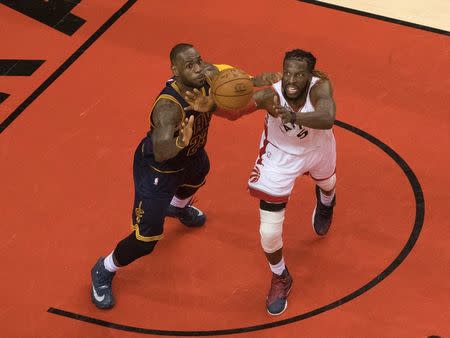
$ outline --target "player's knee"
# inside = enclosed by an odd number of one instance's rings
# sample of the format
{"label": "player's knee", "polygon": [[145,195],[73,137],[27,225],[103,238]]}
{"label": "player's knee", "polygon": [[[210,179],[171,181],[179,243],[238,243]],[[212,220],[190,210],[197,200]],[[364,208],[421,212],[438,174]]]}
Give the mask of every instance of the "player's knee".
{"label": "player's knee", "polygon": [[321,189],[324,191],[331,191],[335,188],[336,182],[336,174],[333,174],[330,178],[323,180],[315,180],[316,185]]}
{"label": "player's knee", "polygon": [[261,243],[262,247],[266,253],[272,253],[282,248],[283,244],[282,237],[282,228],[284,220],[285,210],[275,211],[277,212],[260,209],[260,227]]}
{"label": "player's knee", "polygon": [[114,251],[114,256],[117,262],[121,266],[125,266],[129,264],[135,260],[143,256],[150,254],[154,249],[158,241],[153,241],[147,242],[136,239],[136,235],[134,232],[119,242],[116,247]]}
{"label": "player's knee", "polygon": [[180,199],[186,199],[192,196],[196,193],[199,188],[200,187],[195,187],[181,186],[183,187],[179,187],[176,191],[175,196]]}

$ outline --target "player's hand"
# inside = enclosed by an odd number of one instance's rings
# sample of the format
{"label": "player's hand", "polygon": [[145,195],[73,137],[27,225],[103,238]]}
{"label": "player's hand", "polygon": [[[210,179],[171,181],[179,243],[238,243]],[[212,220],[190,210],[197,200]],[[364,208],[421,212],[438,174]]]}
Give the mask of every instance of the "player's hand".
{"label": "player's hand", "polygon": [[185,118],[185,120],[181,122],[181,127],[179,133],[179,135],[177,141],[176,141],[178,146],[182,147],[186,147],[189,143],[193,133],[193,129],[194,117],[192,114],[189,118]]}
{"label": "player's hand", "polygon": [[195,88],[192,92],[188,91],[185,94],[184,98],[189,105],[189,106],[183,109],[186,111],[192,110],[205,113],[210,112],[214,109],[215,103],[211,96],[207,96]]}
{"label": "player's hand", "polygon": [[279,72],[264,72],[253,78],[253,83],[255,87],[269,86],[281,80],[282,76],[283,75]]}
{"label": "player's hand", "polygon": [[272,108],[274,112],[274,114],[270,114],[275,117],[280,117],[283,123],[283,124],[290,123],[294,124],[296,121],[296,113],[289,109],[285,107],[280,105],[278,95],[274,95],[273,102],[273,106]]}

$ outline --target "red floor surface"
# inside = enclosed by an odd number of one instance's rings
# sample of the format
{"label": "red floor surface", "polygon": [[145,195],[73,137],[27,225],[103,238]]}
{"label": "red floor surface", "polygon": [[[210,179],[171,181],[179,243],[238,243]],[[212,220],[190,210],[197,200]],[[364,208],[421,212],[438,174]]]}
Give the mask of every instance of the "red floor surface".
{"label": "red floor surface", "polygon": [[[139,0],[133,5],[10,124],[0,137],[1,234],[0,239],[2,301],[0,307],[0,321],[3,337],[131,337],[139,335],[49,313],[49,307],[122,325],[164,331],[200,331],[236,329],[290,319],[342,299],[380,275],[386,278],[362,294],[330,310],[302,320],[262,330],[240,333],[241,337],[421,337],[450,335],[450,250],[448,245],[449,221],[449,119],[447,99],[450,86],[449,39],[445,36],[293,1],[175,1],[157,2]],[[90,303],[90,269],[98,256],[108,254],[129,229],[132,200],[132,151],[147,131],[149,109],[170,73],[168,53],[177,42],[192,42],[207,61],[232,64],[253,73],[280,69],[284,52],[293,48],[310,49],[318,58],[317,68],[327,71],[334,85],[338,119],[360,129],[385,143],[405,161],[417,178],[425,198],[425,219],[418,240],[407,257],[391,274],[381,274],[403,250],[413,230],[417,209],[413,190],[404,171],[387,153],[366,139],[339,126],[334,127],[338,149],[338,202],[333,226],[327,238],[316,239],[310,225],[314,199],[313,186],[308,177],[300,178],[289,203],[284,231],[285,258],[295,281],[286,313],[278,317],[269,317],[263,307],[271,276],[259,245],[258,203],[246,192],[246,182],[256,156],[264,119],[261,110],[234,123],[216,117],[210,127],[208,146],[212,167],[206,186],[199,191],[197,204],[209,216],[205,228],[189,230],[173,220],[166,221],[166,235],[153,254],[120,271],[113,284],[118,303],[112,311],[99,311]],[[45,63],[30,77],[0,77],[0,91],[12,94],[0,106],[0,121],[4,120],[127,1],[84,0],[72,12],[88,21],[72,36],[63,35],[0,4],[2,58],[46,59]]]}

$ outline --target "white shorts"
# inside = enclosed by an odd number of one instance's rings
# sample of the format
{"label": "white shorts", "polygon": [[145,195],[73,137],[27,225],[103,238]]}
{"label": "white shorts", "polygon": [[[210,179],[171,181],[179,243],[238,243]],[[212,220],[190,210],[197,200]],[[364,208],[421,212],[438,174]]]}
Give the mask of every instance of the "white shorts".
{"label": "white shorts", "polygon": [[336,167],[336,148],[334,142],[302,155],[294,155],[286,153],[269,143],[266,147],[262,147],[251,174],[248,183],[248,187],[251,195],[259,199],[274,203],[278,203],[287,202],[294,186],[296,178],[301,175],[308,174],[315,180],[323,180],[329,178],[335,173]]}

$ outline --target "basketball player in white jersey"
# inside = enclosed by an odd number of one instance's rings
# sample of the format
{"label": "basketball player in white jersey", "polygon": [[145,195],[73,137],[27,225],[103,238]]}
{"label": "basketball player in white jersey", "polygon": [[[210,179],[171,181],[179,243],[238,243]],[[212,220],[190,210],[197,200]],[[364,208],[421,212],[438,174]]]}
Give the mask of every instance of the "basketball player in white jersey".
{"label": "basketball player in white jersey", "polygon": [[192,107],[199,111],[210,111],[214,114],[233,120],[259,109],[264,109],[268,112],[265,118],[265,125],[260,144],[260,151],[248,183],[250,194],[260,199],[260,226],[261,244],[272,272],[271,286],[266,301],[267,311],[272,315],[280,315],[287,307],[287,299],[292,283],[292,279],[286,267],[282,252],[282,231],[285,214],[285,209],[296,179],[300,175],[309,174],[316,184],[316,195],[317,201],[312,218],[312,225],[317,235],[324,236],[328,231],[331,224],[335,202],[336,166],[336,151],[334,135],[331,129],[335,119],[335,105],[332,95],[332,87],[330,81],[325,74],[315,70],[316,59],[311,53],[298,49],[286,52],[283,64],[282,79],[266,89],[255,92],[253,99],[245,108],[235,111],[228,111],[215,107],[211,97],[202,96],[199,91],[187,93],[186,100]]}
{"label": "basketball player in white jersey", "polygon": [[285,215],[285,208],[297,177],[308,173],[316,185],[316,195],[317,201],[312,218],[313,228],[317,235],[324,236],[328,231],[331,224],[335,202],[336,166],[336,147],[332,128],[335,118],[335,105],[332,95],[332,86],[325,74],[315,70],[316,59],[311,53],[298,49],[286,52],[283,64],[282,80],[274,84],[269,88],[255,93],[254,97],[258,108],[265,108],[268,112],[265,118],[265,125],[260,144],[260,151],[248,183],[249,190],[252,196],[260,199],[260,227],[261,243],[272,272],[272,281],[266,304],[268,312],[273,315],[281,314],[287,307],[287,299],[292,283],[292,279],[285,264],[282,252],[282,228]]}

